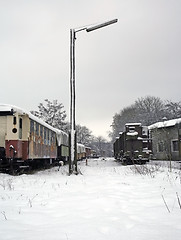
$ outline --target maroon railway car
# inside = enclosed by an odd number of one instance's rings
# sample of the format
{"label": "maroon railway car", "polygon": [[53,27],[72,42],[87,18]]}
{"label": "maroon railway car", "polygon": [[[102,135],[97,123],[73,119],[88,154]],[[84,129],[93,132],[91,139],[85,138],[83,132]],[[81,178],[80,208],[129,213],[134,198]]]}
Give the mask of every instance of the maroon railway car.
{"label": "maroon railway car", "polygon": [[21,167],[28,165],[37,165],[50,164],[55,161],[58,161],[60,157],[58,153],[64,154],[64,158],[68,156],[68,135],[61,131],[52,127],[36,117],[30,113],[21,109],[11,105],[0,105],[0,167],[8,168],[13,163],[13,169],[21,165]]}

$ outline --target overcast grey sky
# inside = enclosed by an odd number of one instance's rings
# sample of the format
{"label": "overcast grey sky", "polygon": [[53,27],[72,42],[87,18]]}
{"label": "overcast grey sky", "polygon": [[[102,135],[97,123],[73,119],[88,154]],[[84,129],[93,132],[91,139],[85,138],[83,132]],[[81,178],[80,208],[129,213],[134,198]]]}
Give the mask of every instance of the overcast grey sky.
{"label": "overcast grey sky", "polygon": [[116,18],[120,19],[117,23],[89,33],[85,31],[77,33],[76,52],[76,122],[89,128],[96,136],[101,135],[105,137],[110,128],[114,114],[134,102],[137,98],[149,95],[180,102],[181,76],[181,0],[175,0],[58,0],[0,0],[0,77],[1,83],[0,102],[13,104],[28,110],[37,109],[38,104],[47,98],[51,100],[56,99],[64,105],[69,118],[69,104],[70,100],[69,81],[69,68],[70,28],[75,28]]}

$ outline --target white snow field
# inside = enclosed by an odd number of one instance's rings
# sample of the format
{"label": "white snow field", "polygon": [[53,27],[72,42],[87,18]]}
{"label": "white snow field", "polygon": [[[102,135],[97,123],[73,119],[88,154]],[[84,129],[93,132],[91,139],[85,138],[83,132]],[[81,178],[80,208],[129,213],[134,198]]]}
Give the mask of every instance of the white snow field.
{"label": "white snow field", "polygon": [[87,167],[84,161],[79,163],[79,168],[83,174],[67,176],[68,166],[61,167],[59,172],[57,167],[30,175],[12,176],[4,174],[0,174],[0,239],[3,240],[138,240],[177,240],[181,238],[181,211],[180,207],[181,193],[181,175],[180,170],[173,169],[171,173],[167,167],[155,167],[154,165],[134,166],[123,166],[111,159],[90,159]]}

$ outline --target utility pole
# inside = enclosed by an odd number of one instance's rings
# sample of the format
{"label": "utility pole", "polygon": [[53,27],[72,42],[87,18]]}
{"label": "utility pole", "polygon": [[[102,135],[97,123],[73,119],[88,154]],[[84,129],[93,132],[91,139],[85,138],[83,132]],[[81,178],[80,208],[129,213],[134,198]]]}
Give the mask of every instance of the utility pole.
{"label": "utility pole", "polygon": [[73,172],[78,173],[77,168],[77,147],[75,123],[75,99],[76,101],[75,92],[75,47],[76,33],[80,31],[87,30],[85,31],[90,32],[117,22],[118,20],[119,19],[115,19],[108,21],[98,24],[91,25],[87,27],[85,27],[74,29],[70,29],[70,99],[70,122],[69,141],[69,174],[72,174]]}

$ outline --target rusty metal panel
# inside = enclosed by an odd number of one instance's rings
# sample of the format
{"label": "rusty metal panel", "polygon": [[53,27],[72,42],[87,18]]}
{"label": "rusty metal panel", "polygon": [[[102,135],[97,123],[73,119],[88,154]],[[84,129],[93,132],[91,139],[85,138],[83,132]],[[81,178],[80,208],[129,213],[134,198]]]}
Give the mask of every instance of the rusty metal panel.
{"label": "rusty metal panel", "polygon": [[29,157],[28,145],[28,141],[22,141],[22,158],[23,160],[27,160]]}
{"label": "rusty metal panel", "polygon": [[22,141],[18,140],[6,140],[6,157],[8,158],[12,158],[13,156],[13,150],[9,150],[13,148],[10,146],[14,146],[13,147],[16,152],[15,158],[22,159]]}

